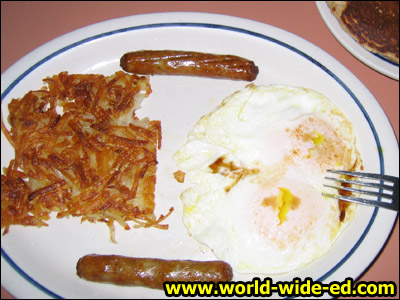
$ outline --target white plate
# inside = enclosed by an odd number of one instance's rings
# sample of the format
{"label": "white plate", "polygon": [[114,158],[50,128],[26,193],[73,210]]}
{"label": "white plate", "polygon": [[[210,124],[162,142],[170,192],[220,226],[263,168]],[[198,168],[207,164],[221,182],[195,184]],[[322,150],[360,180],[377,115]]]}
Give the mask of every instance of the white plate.
{"label": "white plate", "polygon": [[[12,98],[22,97],[27,91],[40,88],[44,77],[64,71],[72,73],[101,73],[107,75],[119,70],[119,58],[126,52],[139,49],[179,49],[218,53],[230,53],[254,60],[261,70],[255,84],[286,84],[311,88],[322,93],[332,100],[354,123],[366,171],[398,175],[398,145],[390,124],[378,103],[362,83],[336,60],[318,48],[298,37],[282,30],[254,21],[219,15],[192,13],[166,13],[133,16],[100,23],[67,34],[44,45],[23,58],[4,73],[1,81],[3,114],[7,115],[7,105]],[[126,231],[119,227],[115,228],[117,244],[110,243],[108,227],[104,224],[80,223],[79,218],[61,219],[52,218],[49,227],[41,228],[13,226],[8,234],[1,237],[1,275],[2,285],[17,297],[112,298],[156,298],[165,296],[163,291],[89,282],[78,278],[75,269],[76,263],[81,256],[91,253],[167,258],[208,260],[215,259],[211,251],[189,237],[181,221],[181,205],[179,197],[185,186],[176,182],[172,174],[177,169],[171,155],[184,143],[189,131],[200,117],[210,111],[228,95],[244,87],[247,82],[176,76],[156,76],[150,78],[153,92],[144,102],[138,114],[162,121],[163,135],[163,146],[158,155],[159,160],[156,191],[157,215],[167,212],[170,206],[175,207],[175,211],[166,221],[170,226],[169,230],[143,229]],[[379,253],[394,225],[396,213],[367,207],[359,207],[355,219],[325,257],[298,271],[273,277],[274,281],[308,277],[325,282],[336,280],[341,281],[348,277],[357,278],[372,262]],[[13,156],[13,151],[2,133],[1,140],[1,163],[3,168]],[[251,280],[253,276],[235,276],[234,280]]]}
{"label": "white plate", "polygon": [[346,32],[341,26],[336,18],[331,12],[325,1],[315,1],[320,14],[325,23],[331,32],[340,43],[354,56],[362,62],[373,69],[381,73],[394,79],[399,80],[399,65],[397,65],[367,50],[363,47]]}

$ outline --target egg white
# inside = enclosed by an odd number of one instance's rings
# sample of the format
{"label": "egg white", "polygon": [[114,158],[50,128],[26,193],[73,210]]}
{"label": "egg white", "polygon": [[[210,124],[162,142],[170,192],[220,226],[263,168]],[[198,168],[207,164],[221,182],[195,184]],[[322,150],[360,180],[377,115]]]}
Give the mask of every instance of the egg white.
{"label": "egg white", "polygon": [[183,220],[188,232],[200,242],[209,246],[218,258],[231,264],[235,272],[273,274],[291,271],[308,264],[328,252],[336,239],[354,216],[355,205],[347,207],[344,220],[340,221],[339,201],[325,198],[321,194],[325,169],[358,169],[362,163],[356,146],[356,139],[351,123],[332,102],[319,93],[308,89],[281,85],[262,86],[250,85],[228,97],[211,113],[201,118],[189,134],[187,143],[174,154],[179,169],[186,173],[185,180],[191,187],[180,195],[184,206]]}

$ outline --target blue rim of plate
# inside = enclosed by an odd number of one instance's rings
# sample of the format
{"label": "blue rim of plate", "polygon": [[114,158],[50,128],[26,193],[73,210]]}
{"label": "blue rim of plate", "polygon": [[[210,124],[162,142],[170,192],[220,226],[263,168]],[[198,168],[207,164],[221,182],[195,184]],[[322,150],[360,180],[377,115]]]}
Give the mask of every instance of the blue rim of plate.
{"label": "blue rim of plate", "polygon": [[372,54],[383,61],[394,66],[397,66],[398,68],[399,65],[392,61],[391,61],[387,58],[382,55],[375,53],[374,53],[370,51],[371,55]]}
{"label": "blue rim of plate", "polygon": [[[306,59],[318,67],[334,79],[350,96],[360,109],[368,123],[374,137],[378,151],[380,166],[380,173],[384,175],[384,161],[382,149],[379,137],[377,133],[374,125],[367,112],[359,100],[346,84],[330,70],[321,63],[304,52],[286,43],[266,35],[245,29],[222,25],[206,23],[178,22],[170,23],[158,23],[129,27],[118,29],[88,37],[64,47],[41,59],[30,67],[13,81],[4,91],[1,95],[1,102],[17,84],[38,67],[49,61],[53,58],[69,50],[86,43],[109,36],[126,32],[147,29],[173,27],[192,27],[232,31],[259,38],[274,43],[292,51]],[[359,239],[345,256],[333,267],[316,281],[322,281],[326,279],[344,264],[352,255],[364,240],[373,224],[378,212],[376,207],[363,233]],[[19,267],[1,247],[1,255],[14,270],[27,281],[46,294],[55,298],[63,298],[38,282]]]}

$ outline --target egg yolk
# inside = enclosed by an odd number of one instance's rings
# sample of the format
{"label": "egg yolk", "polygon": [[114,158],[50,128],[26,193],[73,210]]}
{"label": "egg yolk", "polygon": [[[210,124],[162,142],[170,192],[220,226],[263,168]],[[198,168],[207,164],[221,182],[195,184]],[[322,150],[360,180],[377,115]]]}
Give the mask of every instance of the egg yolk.
{"label": "egg yolk", "polygon": [[279,191],[276,196],[268,197],[264,198],[262,202],[262,206],[271,206],[275,211],[279,210],[278,215],[280,222],[278,225],[281,225],[286,220],[286,216],[290,209],[294,210],[298,207],[300,203],[300,199],[292,194],[289,189],[283,187],[279,187]]}
{"label": "egg yolk", "polygon": [[[312,137],[311,138],[315,146],[317,146],[321,145],[324,141],[324,137],[320,132],[316,131],[314,134],[316,135]],[[310,148],[309,151],[308,156],[307,154],[306,158],[311,158],[312,153],[315,151],[315,148]]]}
{"label": "egg yolk", "polygon": [[316,137],[312,137],[312,139],[315,145],[317,146],[322,144],[324,140],[324,136],[319,132],[316,132],[317,137],[316,135]]}
{"label": "egg yolk", "polygon": [[279,192],[277,196],[276,197],[276,203],[277,207],[279,210],[278,216],[280,221],[279,225],[283,224],[281,223],[286,220],[286,216],[289,210],[293,207],[294,203],[294,198],[292,194],[289,189],[283,187],[279,187]]}

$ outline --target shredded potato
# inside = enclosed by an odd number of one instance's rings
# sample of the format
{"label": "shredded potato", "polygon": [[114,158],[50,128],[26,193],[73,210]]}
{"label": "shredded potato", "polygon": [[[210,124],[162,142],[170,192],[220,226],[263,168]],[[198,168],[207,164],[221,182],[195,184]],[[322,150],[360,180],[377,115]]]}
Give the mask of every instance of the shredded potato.
{"label": "shredded potato", "polygon": [[154,213],[155,206],[154,197],[157,161],[156,153],[161,145],[161,125],[159,121],[151,121],[146,118],[139,120],[134,111],[139,108],[142,100],[150,94],[151,90],[147,77],[118,72],[111,76],[95,75],[69,75],[66,71],[43,80],[48,85],[40,90],[28,92],[22,99],[13,99],[9,105],[9,122],[12,127],[8,131],[2,121],[2,130],[15,150],[15,157],[1,176],[1,226],[6,234],[12,224],[46,226],[52,212],[57,212],[57,218],[76,216],[91,222],[105,222],[110,228],[111,240],[115,242],[114,231],[114,220],[126,229],[131,228],[126,221],[135,221],[134,227],[156,227],[165,229],[169,226],[159,224],[173,211],[172,207],[167,215],[157,218]]}

